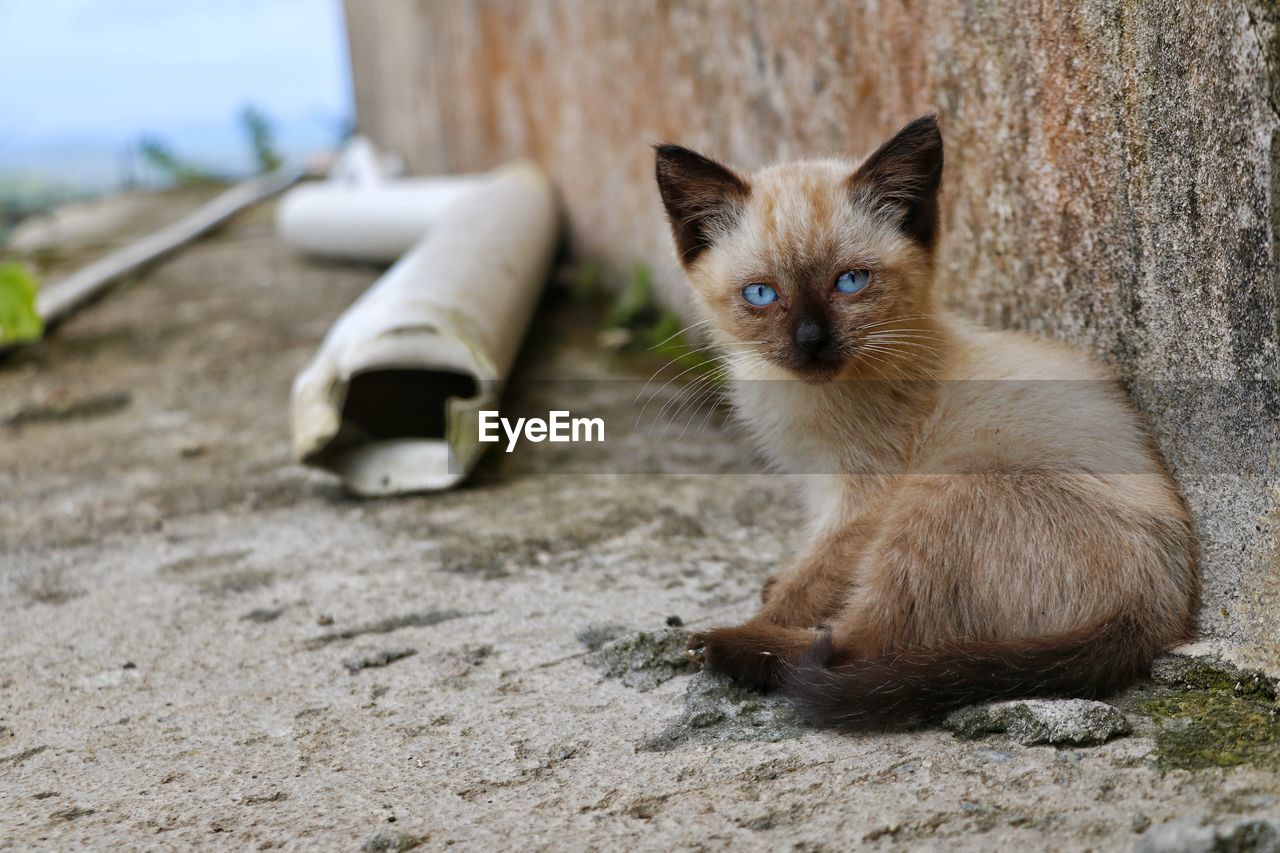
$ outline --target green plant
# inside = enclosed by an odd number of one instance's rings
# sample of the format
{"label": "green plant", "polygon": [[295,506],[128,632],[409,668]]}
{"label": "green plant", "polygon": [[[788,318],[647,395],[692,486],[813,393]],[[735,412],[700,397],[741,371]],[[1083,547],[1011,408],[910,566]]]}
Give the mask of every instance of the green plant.
{"label": "green plant", "polygon": [[609,309],[606,320],[607,327],[627,330],[630,335],[629,348],[653,352],[673,366],[710,369],[714,366],[703,348],[693,346],[685,336],[683,325],[677,315],[659,303],[650,270],[645,264],[636,264],[626,287]]}
{"label": "green plant", "polygon": [[652,322],[659,311],[654,295],[651,271],[644,264],[637,264],[633,269],[633,274],[620,298],[612,307],[609,313],[608,322],[610,326],[627,328],[638,331],[648,327]]}
{"label": "green plant", "polygon": [[36,296],[38,285],[35,279],[20,263],[0,264],[0,345],[40,339],[43,332],[43,322],[36,309]]}
{"label": "green plant", "polygon": [[595,261],[584,261],[573,269],[570,281],[571,293],[575,300],[584,303],[591,303],[598,295],[602,278],[602,265]]}
{"label": "green plant", "polygon": [[157,137],[145,137],[139,141],[139,151],[144,161],[174,183],[185,185],[211,183],[215,179],[209,173],[182,159],[165,143]]}
{"label": "green plant", "polygon": [[264,173],[272,172],[282,165],[283,158],[276,147],[274,130],[267,116],[255,106],[249,105],[241,111],[241,122],[247,134],[259,172]]}

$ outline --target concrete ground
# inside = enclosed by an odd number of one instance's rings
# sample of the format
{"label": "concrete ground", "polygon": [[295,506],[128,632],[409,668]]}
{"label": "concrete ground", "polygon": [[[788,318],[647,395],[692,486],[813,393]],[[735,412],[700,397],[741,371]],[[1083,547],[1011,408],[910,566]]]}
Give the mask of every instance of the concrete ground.
{"label": "concrete ground", "polygon": [[[964,740],[941,728],[861,737],[802,729],[781,706],[678,669],[679,627],[730,622],[751,611],[761,582],[795,546],[798,510],[785,483],[764,475],[559,473],[533,455],[491,456],[470,486],[449,494],[361,502],[290,460],[286,406],[290,383],[336,315],[374,280],[377,271],[296,260],[273,239],[269,208],[259,208],[69,321],[45,343],[0,364],[0,849],[100,847],[270,849],[542,848],[745,849],[1196,849],[1266,837],[1280,811],[1279,740],[1267,690],[1181,674],[1118,702],[1134,732],[1098,746],[1025,745],[1009,735]],[[595,347],[590,316],[556,296],[538,318],[515,392],[541,394],[533,376],[635,379],[636,367]],[[743,445],[713,421],[681,442],[705,466],[742,471]],[[582,407],[629,411],[634,382],[596,382]],[[1246,733],[1212,728],[1232,713],[1252,720]],[[639,440],[608,452],[659,454]]]}

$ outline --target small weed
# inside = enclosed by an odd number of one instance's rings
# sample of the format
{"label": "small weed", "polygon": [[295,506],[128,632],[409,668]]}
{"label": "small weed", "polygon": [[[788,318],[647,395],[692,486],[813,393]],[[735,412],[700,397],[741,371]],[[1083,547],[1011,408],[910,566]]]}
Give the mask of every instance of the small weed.
{"label": "small weed", "polygon": [[38,285],[35,279],[22,264],[14,263],[0,264],[0,345],[40,339],[43,332],[43,322],[36,309],[36,296]]}

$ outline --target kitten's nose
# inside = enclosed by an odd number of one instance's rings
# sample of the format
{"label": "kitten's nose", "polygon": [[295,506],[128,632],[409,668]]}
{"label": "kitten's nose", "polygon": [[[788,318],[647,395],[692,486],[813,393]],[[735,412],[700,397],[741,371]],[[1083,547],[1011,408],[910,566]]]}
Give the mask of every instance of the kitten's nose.
{"label": "kitten's nose", "polygon": [[816,322],[809,318],[805,318],[797,325],[794,335],[794,340],[798,349],[811,356],[817,355],[825,346],[829,339],[826,331]]}

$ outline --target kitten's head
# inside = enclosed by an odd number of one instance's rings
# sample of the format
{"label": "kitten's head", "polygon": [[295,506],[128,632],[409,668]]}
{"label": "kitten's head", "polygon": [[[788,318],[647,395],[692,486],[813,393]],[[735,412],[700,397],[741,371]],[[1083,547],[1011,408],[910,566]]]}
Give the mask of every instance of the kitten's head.
{"label": "kitten's head", "polygon": [[914,333],[931,311],[930,289],[938,224],[937,200],[944,152],[935,115],[913,121],[859,165],[837,160],[802,161],[771,167],[745,178],[694,151],[672,145],[657,146],[656,177],[681,260],[715,340],[741,353],[739,374],[759,374],[763,366],[808,379],[884,375],[884,366],[918,361],[929,350]]}

